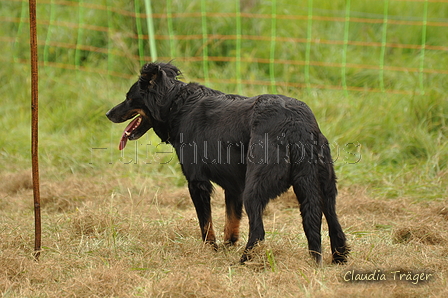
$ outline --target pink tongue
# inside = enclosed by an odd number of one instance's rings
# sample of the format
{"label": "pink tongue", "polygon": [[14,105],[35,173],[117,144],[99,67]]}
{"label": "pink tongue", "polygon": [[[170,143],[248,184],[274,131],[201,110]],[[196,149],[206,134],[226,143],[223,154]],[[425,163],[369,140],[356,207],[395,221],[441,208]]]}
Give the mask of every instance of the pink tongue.
{"label": "pink tongue", "polygon": [[123,150],[124,149],[126,145],[128,140],[128,136],[134,129],[138,127],[139,126],[135,124],[142,120],[140,115],[139,117],[137,117],[132,121],[129,124],[125,129],[121,138],[119,145],[119,150]]}

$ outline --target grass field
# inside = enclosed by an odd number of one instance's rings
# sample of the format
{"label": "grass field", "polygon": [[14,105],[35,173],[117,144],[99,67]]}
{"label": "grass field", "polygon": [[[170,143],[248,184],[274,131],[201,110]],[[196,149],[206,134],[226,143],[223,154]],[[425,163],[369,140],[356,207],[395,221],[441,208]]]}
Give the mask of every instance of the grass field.
{"label": "grass field", "polygon": [[[242,239],[235,248],[227,249],[221,243],[217,253],[202,244],[195,212],[171,146],[165,145],[151,132],[137,142],[130,143],[122,155],[117,148],[124,125],[111,124],[105,117],[105,111],[123,99],[126,91],[136,78],[140,62],[127,56],[83,52],[82,66],[121,72],[127,79],[79,70],[70,70],[44,65],[40,69],[40,158],[43,234],[43,249],[39,263],[32,259],[34,237],[30,164],[30,70],[27,61],[27,26],[5,21],[0,30],[1,69],[0,152],[0,291],[3,297],[338,297],[446,297],[448,293],[448,123],[447,74],[383,71],[387,90],[413,91],[409,94],[298,88],[276,85],[276,91],[305,101],[314,111],[322,130],[330,141],[339,182],[338,214],[353,251],[346,266],[330,265],[328,232],[324,222],[324,267],[316,268],[308,254],[297,202],[290,191],[272,202],[265,212],[266,241],[258,247],[255,259],[244,267],[237,264],[247,237],[247,218],[242,223]],[[182,58],[201,55],[202,40],[176,41],[174,50],[167,40],[159,42],[161,55],[175,54],[186,81],[205,81],[202,62],[192,62]],[[112,23],[102,12],[85,9],[85,23],[115,27],[109,45],[97,31],[91,45],[136,53],[137,45],[129,44],[124,33],[134,28],[124,20]],[[235,63],[218,62],[209,63],[209,86],[231,93],[241,91],[248,95],[271,92],[271,86],[245,85],[218,81],[235,77]],[[421,62],[419,50],[392,48],[385,54],[384,65],[419,68]],[[372,69],[347,69],[346,76],[348,86],[380,88],[380,74]],[[414,20],[423,12],[423,3],[391,0],[389,8],[390,18]],[[312,66],[309,70],[309,83],[330,86],[341,85],[341,69]],[[420,44],[422,33],[414,26],[390,25],[387,40],[405,44]],[[379,48],[347,46],[347,62],[364,65],[375,64]],[[350,23],[349,39],[382,42],[379,24],[369,25]],[[75,50],[41,46],[41,61],[76,64]],[[271,73],[268,64],[247,62],[239,65],[241,77],[269,81]],[[340,39],[344,32],[343,24],[322,21],[313,23],[313,37]],[[304,60],[306,44],[276,43],[277,59]],[[333,63],[343,47],[317,44],[311,47],[310,60]],[[274,70],[277,80],[307,84],[302,67],[281,65]],[[212,201],[217,237],[222,239],[224,220],[224,201],[222,191],[217,187]],[[315,14],[344,16],[344,1],[314,0]],[[246,40],[242,46],[241,56],[269,57],[270,42]],[[270,35],[270,19],[247,19],[242,24],[242,34]],[[427,50],[423,66],[440,71],[448,65],[446,50]],[[178,35],[199,34],[194,29],[202,26],[200,19],[176,18],[173,24]],[[211,56],[235,56],[235,40],[211,42],[208,51]],[[382,1],[366,5],[352,0],[353,17],[383,13]],[[436,47],[447,47],[446,27],[428,27],[427,44]],[[447,23],[447,3],[431,2],[428,6],[428,21]],[[307,21],[293,23],[281,19],[277,35],[306,31]],[[20,1],[1,1],[0,17],[20,17]],[[76,44],[78,35],[60,25],[50,38]],[[223,17],[221,21],[209,26],[210,33],[235,32],[234,23]],[[181,11],[198,11],[202,1],[174,1],[168,1]],[[360,271],[380,279],[383,273],[387,281],[350,282]],[[52,12],[62,20],[78,21],[62,6]],[[167,19],[156,19],[157,34],[167,34]],[[222,1],[216,1],[208,9],[225,12],[231,9]],[[46,2],[39,6],[42,16],[52,15]],[[253,7],[255,13],[271,13],[269,6]],[[300,12],[308,8],[291,0],[289,5]],[[134,9],[112,1],[97,1],[122,5],[121,9]],[[291,14],[279,4],[278,13]],[[415,280],[422,274],[430,281]],[[159,2],[154,10],[165,10]]]}

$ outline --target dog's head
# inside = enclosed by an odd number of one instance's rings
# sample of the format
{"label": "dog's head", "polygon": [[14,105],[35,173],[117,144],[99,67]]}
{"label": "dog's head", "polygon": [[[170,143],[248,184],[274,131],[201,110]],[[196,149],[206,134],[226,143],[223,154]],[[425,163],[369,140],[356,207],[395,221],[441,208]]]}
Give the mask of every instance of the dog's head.
{"label": "dog's head", "polygon": [[125,129],[120,142],[119,149],[121,150],[126,146],[127,140],[135,140],[141,137],[152,127],[154,121],[165,122],[164,119],[171,106],[173,98],[170,94],[176,81],[176,77],[180,75],[180,71],[174,65],[163,63],[148,63],[143,66],[141,70],[141,74],[138,81],[134,83],[126,95],[126,99],[122,102],[107,112],[106,115],[113,123],[121,123],[134,118]]}

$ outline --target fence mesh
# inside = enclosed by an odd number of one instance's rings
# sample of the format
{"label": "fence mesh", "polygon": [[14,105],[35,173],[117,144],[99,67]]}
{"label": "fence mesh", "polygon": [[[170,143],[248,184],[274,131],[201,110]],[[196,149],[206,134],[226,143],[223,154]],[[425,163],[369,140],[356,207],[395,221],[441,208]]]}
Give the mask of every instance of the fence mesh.
{"label": "fence mesh", "polygon": [[[37,20],[38,24],[39,64],[44,68],[68,69],[126,78],[134,77],[140,65],[151,60],[168,61],[175,59],[176,63],[188,68],[188,76],[196,81],[212,84],[230,84],[239,92],[249,86],[264,86],[269,92],[277,92],[279,88],[319,89],[406,94],[410,95],[423,94],[436,85],[445,90],[448,79],[448,0],[394,0],[376,1],[332,0],[283,1],[239,0],[232,1],[200,0],[185,1],[177,0],[155,1],[82,0],[76,1],[42,0],[38,2]],[[0,42],[10,45],[12,51],[0,56],[1,61],[29,64],[28,1],[14,0],[2,0],[0,4]]]}

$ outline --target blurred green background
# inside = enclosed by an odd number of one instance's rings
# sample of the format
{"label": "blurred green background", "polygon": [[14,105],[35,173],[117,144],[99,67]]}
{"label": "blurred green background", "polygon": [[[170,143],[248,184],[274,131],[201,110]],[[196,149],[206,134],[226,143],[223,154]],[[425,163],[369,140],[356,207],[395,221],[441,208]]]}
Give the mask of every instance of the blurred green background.
{"label": "blurred green background", "polygon": [[[448,3],[427,1],[344,1],[340,0],[280,1],[245,0],[229,1],[201,0],[133,1],[104,0],[98,1],[70,1],[44,0],[37,4],[39,64],[40,166],[43,179],[62,179],[68,175],[106,175],[112,171],[121,171],[125,176],[144,175],[172,180],[174,187],[185,183],[171,146],[164,144],[151,132],[136,142],[130,143],[123,153],[117,149],[124,125],[111,124],[104,115],[108,109],[123,100],[128,88],[137,79],[139,66],[156,58],[160,61],[172,61],[184,72],[184,81],[195,81],[228,93],[241,93],[250,96],[262,93],[281,93],[305,101],[314,111],[322,130],[331,143],[340,186],[362,185],[374,196],[383,198],[410,197],[416,200],[447,199],[448,155],[447,124],[448,102]],[[30,70],[28,1],[2,0],[0,4],[1,97],[0,114],[0,172],[14,172],[30,168]]]}

